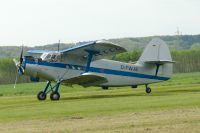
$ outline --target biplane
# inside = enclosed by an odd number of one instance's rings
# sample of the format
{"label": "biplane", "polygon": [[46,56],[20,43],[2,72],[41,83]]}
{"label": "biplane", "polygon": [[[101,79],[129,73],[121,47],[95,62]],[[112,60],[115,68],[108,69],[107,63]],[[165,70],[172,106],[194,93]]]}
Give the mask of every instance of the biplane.
{"label": "biplane", "polygon": [[[28,75],[32,81],[39,81],[40,78],[47,80],[47,83],[43,90],[38,93],[37,98],[40,100],[45,100],[48,93],[50,92],[50,100],[59,100],[60,96],[59,92],[60,84],[69,85],[77,84],[86,87],[93,86],[97,86],[103,89],[107,89],[110,87],[115,87],[130,86],[136,89],[138,85],[145,85],[146,93],[151,93],[151,88],[147,85],[154,83],[169,80],[172,74],[172,67],[173,63],[170,52],[167,45],[162,40],[157,38],[152,40],[146,47],[138,61],[132,63],[128,63],[106,59],[108,57],[113,56],[120,53],[126,52],[126,49],[111,42],[106,41],[102,40],[86,42],[76,45],[73,47],[58,51],[34,50],[28,50],[29,56],[23,56],[23,47],[22,49],[19,62],[15,58],[14,61],[19,75]],[[33,56],[35,54],[39,54],[42,55],[38,58]],[[51,84],[55,81],[55,85]]]}

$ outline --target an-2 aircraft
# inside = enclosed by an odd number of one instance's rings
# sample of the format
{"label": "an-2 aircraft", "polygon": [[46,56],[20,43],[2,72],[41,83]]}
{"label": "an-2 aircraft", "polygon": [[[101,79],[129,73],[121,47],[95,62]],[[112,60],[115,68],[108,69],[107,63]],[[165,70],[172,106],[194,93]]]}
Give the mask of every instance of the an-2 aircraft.
{"label": "an-2 aircraft", "polygon": [[[35,58],[32,56],[23,56],[23,48],[21,52],[20,61],[14,61],[18,69],[18,75],[26,75],[30,76],[33,81],[38,81],[40,77],[48,81],[44,90],[40,91],[36,97],[40,100],[45,100],[47,93],[51,92],[50,97],[51,100],[59,100],[60,98],[59,90],[60,84],[77,84],[85,87],[92,86],[98,86],[103,88],[101,89],[108,89],[108,87],[127,86],[131,86],[135,88],[139,85],[146,85],[146,93],[151,93],[151,88],[147,85],[154,83],[164,81],[170,79],[172,72],[172,67],[173,63],[169,49],[165,42],[158,38],[151,41],[146,47],[138,61],[134,63],[128,63],[105,59],[104,58],[111,55],[115,55],[126,51],[124,48],[110,42],[106,41],[92,41],[75,46],[71,48],[66,49],[59,51],[52,51],[30,50],[27,52],[30,54],[41,54],[40,58]],[[52,85],[52,81],[56,82],[55,86]]]}

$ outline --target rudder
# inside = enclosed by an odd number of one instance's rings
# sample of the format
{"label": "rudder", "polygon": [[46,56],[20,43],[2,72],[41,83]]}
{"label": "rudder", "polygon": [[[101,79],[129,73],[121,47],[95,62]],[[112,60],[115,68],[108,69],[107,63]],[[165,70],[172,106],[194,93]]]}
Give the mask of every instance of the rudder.
{"label": "rudder", "polygon": [[173,67],[172,63],[175,63],[172,60],[170,52],[168,47],[166,43],[162,40],[158,38],[154,38],[156,39],[152,39],[152,40],[146,47],[144,51],[138,61],[138,63],[143,64],[151,65],[154,64],[156,69],[155,73],[156,77],[159,72],[159,68],[162,67],[162,72],[160,72],[160,76],[161,75],[169,77],[172,75],[172,67]]}
{"label": "rudder", "polygon": [[152,40],[146,47],[144,51],[139,59],[139,61],[143,62],[152,61],[170,61],[168,62],[172,61],[171,55],[168,47],[166,43],[162,40],[158,38],[154,38],[156,39],[152,39]]}

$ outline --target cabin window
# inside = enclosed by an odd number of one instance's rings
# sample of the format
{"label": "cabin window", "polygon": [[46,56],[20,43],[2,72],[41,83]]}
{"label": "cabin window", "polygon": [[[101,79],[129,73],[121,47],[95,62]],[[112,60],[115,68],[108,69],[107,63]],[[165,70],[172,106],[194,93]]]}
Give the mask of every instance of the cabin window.
{"label": "cabin window", "polygon": [[59,53],[46,53],[42,55],[41,58],[43,61],[52,62],[61,62],[61,54]]}

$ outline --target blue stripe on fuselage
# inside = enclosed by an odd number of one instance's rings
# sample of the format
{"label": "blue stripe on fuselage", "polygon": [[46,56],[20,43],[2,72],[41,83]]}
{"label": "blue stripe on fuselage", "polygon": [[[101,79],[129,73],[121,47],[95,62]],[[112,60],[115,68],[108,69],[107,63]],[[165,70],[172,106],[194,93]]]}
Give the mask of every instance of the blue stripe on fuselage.
{"label": "blue stripe on fuselage", "polygon": [[[144,78],[148,79],[163,80],[167,80],[171,78],[166,77],[162,77],[158,76],[150,75],[138,73],[128,72],[124,71],[116,70],[101,68],[90,67],[89,72],[93,72],[107,74],[115,75],[126,76],[131,77]],[[80,70],[85,70],[85,66],[73,65],[69,64],[57,63],[43,62],[45,61],[40,62],[28,61],[26,59],[25,63],[28,64],[35,64],[45,66],[55,67],[62,68],[66,68],[68,66],[70,69],[72,66],[78,70],[77,68],[78,68],[79,66]]]}
{"label": "blue stripe on fuselage", "polygon": [[138,73],[129,72],[116,70],[98,68],[91,67],[89,71],[92,72],[102,73],[116,75],[126,76],[131,77],[143,78],[150,79],[163,80],[167,80],[170,78],[166,77],[163,77],[150,75]]}

